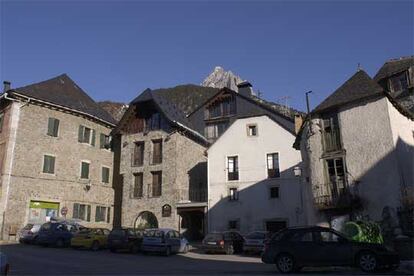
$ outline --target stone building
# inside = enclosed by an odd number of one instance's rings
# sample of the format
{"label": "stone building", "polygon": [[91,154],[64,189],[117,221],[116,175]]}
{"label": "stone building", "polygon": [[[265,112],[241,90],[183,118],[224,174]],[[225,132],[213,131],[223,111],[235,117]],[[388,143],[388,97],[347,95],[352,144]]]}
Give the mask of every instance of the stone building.
{"label": "stone building", "polygon": [[172,227],[178,229],[191,239],[200,239],[206,231],[207,193],[207,159],[206,150],[212,141],[218,138],[237,117],[253,114],[267,114],[283,126],[294,130],[293,119],[286,116],[273,107],[251,96],[250,83],[244,96],[242,88],[238,93],[226,88],[219,89],[192,85],[183,85],[172,88],[152,90],[148,89],[131,102],[128,109],[113,133],[115,144],[115,160],[120,160],[120,166],[114,168],[114,174],[116,217],[122,218],[115,225],[142,227],[149,226]]}
{"label": "stone building", "polygon": [[275,232],[289,226],[306,225],[306,217],[303,208],[306,197],[302,190],[302,180],[297,171],[301,164],[301,154],[292,147],[295,137],[295,132],[282,126],[267,115],[243,117],[238,119],[208,148],[208,213],[209,231],[222,231],[230,229],[236,229],[245,234],[251,231],[264,230]]}
{"label": "stone building", "polygon": [[412,189],[414,182],[413,168],[414,164],[414,117],[408,110],[403,107],[386,91],[361,69],[356,73],[312,111],[303,124],[295,142],[295,147],[301,150],[306,176],[309,181],[307,188],[312,192],[314,201],[309,201],[307,208],[311,222],[326,222],[334,226],[343,221],[351,219],[366,219],[382,222],[396,223],[398,218],[397,213],[404,208],[407,199],[413,198]]}
{"label": "stone building", "polygon": [[1,196],[0,207],[1,213],[0,222],[2,237],[6,239],[27,223],[41,223],[56,217],[79,220],[85,226],[111,227],[112,221],[114,191],[112,185],[113,154],[109,147],[109,135],[115,123],[112,117],[98,106],[80,87],[65,74],[48,80],[16,89],[10,89],[10,84],[5,81],[5,88],[0,100],[0,146]]}

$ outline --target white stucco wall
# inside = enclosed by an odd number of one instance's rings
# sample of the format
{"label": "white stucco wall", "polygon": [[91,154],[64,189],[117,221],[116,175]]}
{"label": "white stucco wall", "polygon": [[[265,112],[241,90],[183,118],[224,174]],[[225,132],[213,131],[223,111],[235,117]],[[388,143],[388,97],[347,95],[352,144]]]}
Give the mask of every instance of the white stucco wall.
{"label": "white stucco wall", "polygon": [[[295,136],[266,116],[254,117],[239,119],[232,124],[229,128],[208,150],[208,176],[209,210],[208,215],[209,231],[220,231],[227,230],[229,220],[240,220],[240,232],[245,233],[255,230],[264,230],[266,220],[282,220],[287,221],[288,226],[301,225],[306,224],[301,207],[301,198],[300,179],[294,176],[293,168],[301,163],[300,152],[292,148]],[[279,152],[280,178],[267,179],[267,153]],[[238,155],[239,171],[239,181],[227,181],[227,156]],[[238,188],[239,194],[239,201],[229,201],[228,196],[229,190],[232,186]],[[250,124],[256,124],[258,129],[258,135],[254,137],[248,136],[246,127]],[[271,199],[269,190],[270,186],[279,186],[279,198]]]}
{"label": "white stucco wall", "polygon": [[[363,202],[363,209],[359,214],[367,218],[377,221],[381,221],[383,209],[388,206],[395,210],[401,206],[401,195],[402,175],[412,183],[413,175],[413,123],[395,109],[385,96],[362,104],[349,105],[338,110],[338,115],[342,144],[345,151],[345,158],[347,173],[347,184],[358,193]],[[313,131],[310,136],[307,130],[303,131],[301,147],[302,157],[306,163],[307,170],[305,173],[309,180],[308,186],[313,187],[327,182],[324,176],[325,170],[324,165],[325,159],[322,159],[322,148],[321,125],[320,119],[316,118],[312,120]],[[310,223],[316,223],[325,222],[328,218],[315,209],[310,212]],[[397,147],[397,143],[403,141],[403,146]]]}

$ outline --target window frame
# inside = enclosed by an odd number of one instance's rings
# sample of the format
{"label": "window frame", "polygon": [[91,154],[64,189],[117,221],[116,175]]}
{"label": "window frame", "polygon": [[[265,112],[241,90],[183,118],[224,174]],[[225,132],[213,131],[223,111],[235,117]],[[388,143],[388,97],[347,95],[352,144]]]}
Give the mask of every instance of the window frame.
{"label": "window frame", "polygon": [[[101,183],[106,184],[104,185],[109,184],[110,184],[111,174],[111,170],[109,166],[101,166]],[[104,176],[103,172],[104,174],[104,169],[107,169],[108,171],[108,182],[106,182],[104,181],[104,177],[102,176]]]}
{"label": "window frame", "polygon": [[[91,162],[88,160],[81,160],[80,163],[80,171],[79,178],[82,180],[88,180],[92,179],[90,177],[90,172],[91,172],[90,168]],[[82,175],[82,164],[84,163],[88,164],[88,178],[83,178]]]}
{"label": "window frame", "polygon": [[[102,223],[107,223],[107,218],[108,216],[107,211],[108,213],[108,208],[107,206],[97,205],[96,204],[95,211],[95,222]],[[102,220],[100,217],[98,221],[98,209],[100,209],[100,213],[101,212],[103,208],[104,212],[99,214],[102,215]]]}
{"label": "window frame", "polygon": [[[235,154],[231,155],[226,155],[225,162],[226,174],[226,178],[227,182],[235,182],[240,181],[240,167],[239,154]],[[231,173],[236,174],[237,172],[237,179],[230,179],[229,174],[230,174],[229,169],[229,162],[230,158],[236,158],[237,162],[237,166],[234,165],[234,163],[233,163],[233,167],[234,167],[237,169],[233,172]]]}
{"label": "window frame", "polygon": [[[81,124],[79,125],[78,134],[78,142],[82,144],[87,144],[91,146],[95,146],[96,142],[96,130],[90,127]],[[86,142],[84,138],[86,129],[88,129],[90,130],[89,141]],[[81,133],[81,127],[82,129],[82,136]]]}
{"label": "window frame", "polygon": [[[255,123],[250,123],[252,124],[247,124],[246,126],[247,136],[250,137],[257,137],[258,135],[258,125]],[[254,134],[250,134],[250,129],[253,128],[255,133]]]}
{"label": "window frame", "polygon": [[[136,141],[132,144],[134,145],[133,147],[132,154],[131,167],[140,167],[144,166],[145,158],[145,141]],[[138,159],[136,158],[135,157],[135,153],[136,155],[138,145],[140,145],[142,146],[140,151],[141,157],[142,155],[141,162],[136,163],[134,162]]]}
{"label": "window frame", "polygon": [[[236,187],[229,187],[228,192],[228,200],[231,202],[239,201],[239,189]],[[231,192],[234,191],[233,193]]]}
{"label": "window frame", "polygon": [[[60,131],[60,120],[54,117],[48,117],[47,124],[47,128],[46,135],[50,137],[56,138],[59,137]],[[49,126],[51,121],[53,121],[53,134],[49,133]],[[55,129],[56,123],[57,121],[57,129]],[[56,130],[56,134],[54,133]]]}
{"label": "window frame", "polygon": [[[43,156],[42,161],[43,159],[41,170],[42,174],[49,175],[54,175],[52,176],[56,175],[56,155],[47,153],[44,153]],[[54,162],[53,163],[53,171],[52,173],[46,172],[44,171],[45,167],[46,156],[51,157],[53,157]]]}
{"label": "window frame", "polygon": [[[144,176],[143,172],[133,173],[133,181],[132,198],[134,198],[139,199],[144,197]],[[136,196],[135,191],[137,185],[136,181],[138,176],[141,176],[141,181],[140,185],[141,187],[141,191],[140,196]]]}
{"label": "window frame", "polygon": [[[155,165],[162,164],[163,160],[163,139],[161,138],[159,139],[155,139],[151,140],[152,144],[152,152],[151,165]],[[155,160],[155,145],[159,143],[160,145],[160,149],[159,156],[158,160]]]}
{"label": "window frame", "polygon": [[[275,152],[270,152],[266,153],[265,158],[266,156],[266,167],[265,165],[266,171],[266,178],[269,179],[276,179],[281,178],[281,163],[280,152],[278,151],[273,151]],[[273,168],[271,169],[269,169],[269,163],[268,159],[269,155],[273,155],[276,154],[277,156],[278,164],[277,162],[278,167],[277,165],[278,170],[274,177],[270,176],[269,171],[271,170],[275,170],[274,167],[274,157],[272,160]]]}
{"label": "window frame", "polygon": [[[110,144],[111,136],[109,135],[104,134],[106,133],[100,133],[99,138],[99,148],[101,149],[110,150]],[[102,137],[104,137],[103,141],[105,142],[103,144],[102,142]]]}
{"label": "window frame", "polygon": [[[74,219],[78,219],[89,222],[91,221],[91,205],[89,204],[87,204],[75,202],[74,204],[73,202],[72,217]],[[84,217],[82,218],[79,216],[80,212],[80,208],[82,205],[85,209],[84,213]],[[74,217],[75,213],[75,205],[78,205],[78,216],[76,217]]]}
{"label": "window frame", "polygon": [[[156,171],[151,171],[152,178],[151,189],[151,197],[155,198],[163,196],[162,195],[162,179],[163,177],[162,170],[158,170]],[[154,176],[159,174],[160,175],[159,180],[159,194],[154,195]]]}

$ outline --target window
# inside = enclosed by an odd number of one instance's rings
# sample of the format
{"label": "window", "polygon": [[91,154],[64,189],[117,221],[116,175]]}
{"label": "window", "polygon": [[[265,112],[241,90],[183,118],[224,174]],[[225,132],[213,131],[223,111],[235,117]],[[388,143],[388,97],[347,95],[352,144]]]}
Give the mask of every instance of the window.
{"label": "window", "polygon": [[290,241],[308,242],[312,242],[313,241],[313,237],[312,232],[306,232],[300,231],[295,233],[290,237]]}
{"label": "window", "polygon": [[172,210],[170,205],[167,204],[163,206],[162,209],[162,217],[169,217],[171,216],[171,212]]}
{"label": "window", "polygon": [[55,157],[50,155],[44,155],[43,166],[43,173],[54,174],[55,170]]}
{"label": "window", "polygon": [[280,177],[279,160],[279,154],[277,153],[269,153],[271,154],[267,154],[267,164],[268,178],[275,178]]}
{"label": "window", "polygon": [[279,198],[279,187],[270,187],[270,198]]}
{"label": "window", "polygon": [[110,223],[110,207],[108,207],[107,210],[107,223]]}
{"label": "window", "polygon": [[139,198],[143,197],[143,173],[136,173],[138,174],[134,174],[134,182],[133,197],[135,198]]}
{"label": "window", "polygon": [[110,136],[106,135],[102,133],[100,135],[100,148],[103,149],[109,149],[110,147]]}
{"label": "window", "polygon": [[96,131],[87,127],[81,125],[79,126],[78,137],[78,141],[81,143],[85,143],[95,146],[95,141]]}
{"label": "window", "polygon": [[4,118],[4,112],[3,112],[1,113],[0,114],[0,132],[1,132],[3,128]]}
{"label": "window", "polygon": [[222,135],[228,127],[228,122],[222,122],[218,123],[211,123],[206,125],[205,130],[205,135],[207,139],[215,139]]}
{"label": "window", "polygon": [[247,135],[250,136],[257,136],[257,125],[248,125],[247,128]]}
{"label": "window", "polygon": [[48,120],[48,126],[47,135],[54,137],[56,137],[58,136],[59,124],[59,120],[55,118],[49,117]]}
{"label": "window", "polygon": [[102,167],[102,182],[105,183],[109,183],[110,171],[111,170],[107,167]]}
{"label": "window", "polygon": [[237,201],[238,199],[238,189],[236,188],[230,188],[229,191],[229,200],[232,201]]}
{"label": "window", "polygon": [[91,213],[91,206],[89,205],[84,204],[74,203],[73,208],[73,213],[72,218],[77,219],[85,220],[86,221],[90,221]]}
{"label": "window", "polygon": [[152,172],[152,179],[153,177],[152,186],[152,195],[153,197],[157,197],[161,196],[162,192],[162,172],[160,171],[156,171],[158,172]]}
{"label": "window", "polygon": [[206,110],[206,119],[216,118],[226,116],[232,115],[236,113],[236,100],[235,96],[231,95],[220,95],[221,98],[215,101],[208,106]]}
{"label": "window", "polygon": [[161,127],[161,118],[160,113],[152,113],[151,116],[145,119],[145,129],[146,131],[155,130],[159,130]]}
{"label": "window", "polygon": [[229,228],[229,230],[238,230],[239,228],[239,220],[231,220],[228,222]]}
{"label": "window", "polygon": [[162,140],[154,140],[153,143],[153,156],[152,163],[154,164],[158,164],[162,163]]}
{"label": "window", "polygon": [[408,89],[408,84],[407,75],[405,71],[401,73],[394,76],[390,77],[389,81],[390,87],[391,92],[395,92],[404,91]]}
{"label": "window", "polygon": [[144,146],[145,146],[144,142],[136,142],[134,148],[133,156],[132,161],[132,166],[142,166],[144,161]]}
{"label": "window", "polygon": [[327,152],[336,151],[341,149],[340,133],[339,128],[339,123],[338,119],[337,114],[333,115],[333,116],[323,119],[323,141],[324,151]]}
{"label": "window", "polygon": [[96,206],[95,218],[95,222],[105,222],[107,219],[107,208],[102,206]]}
{"label": "window", "polygon": [[319,238],[320,235],[320,240],[323,242],[339,242],[344,239],[340,236],[332,232],[328,231],[321,231],[320,233],[316,233],[316,234]]}
{"label": "window", "polygon": [[345,187],[345,173],[344,162],[343,158],[335,158],[331,159],[327,159],[326,161],[326,165],[329,185],[333,197],[338,197],[343,191]]}
{"label": "window", "polygon": [[88,162],[82,161],[81,164],[81,179],[89,179],[89,170],[90,164]]}
{"label": "window", "polygon": [[237,180],[239,179],[238,164],[238,157],[236,156],[232,156],[227,158],[227,162],[228,178],[229,181]]}

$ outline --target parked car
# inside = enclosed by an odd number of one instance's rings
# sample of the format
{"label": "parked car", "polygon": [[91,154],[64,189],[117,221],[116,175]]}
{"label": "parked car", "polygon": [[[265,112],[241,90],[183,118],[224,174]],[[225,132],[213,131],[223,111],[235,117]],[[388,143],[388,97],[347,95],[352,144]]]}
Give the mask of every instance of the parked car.
{"label": "parked car", "polygon": [[137,253],[141,249],[142,239],[142,232],[131,228],[118,228],[112,230],[109,235],[107,241],[109,250],[114,253],[120,250],[128,250],[132,253]]}
{"label": "parked car", "polygon": [[182,237],[178,232],[172,229],[166,228],[158,228],[156,229],[149,229],[145,230],[143,239],[142,248],[142,252],[154,252],[163,253],[166,257],[174,253],[179,253],[180,250]]}
{"label": "parked car", "polygon": [[4,253],[0,252],[0,275],[3,276],[7,276],[9,273],[10,269],[10,265],[8,261],[7,257]]}
{"label": "parked car", "polygon": [[399,256],[394,252],[389,250],[381,244],[365,243],[352,241],[347,238],[333,229],[314,226],[316,227],[306,227],[290,228],[282,230],[275,234],[265,245],[265,250],[262,256],[262,261],[267,264],[276,264],[277,269],[283,273],[287,273],[299,270],[303,267],[308,266],[354,266],[358,267],[365,272],[373,272],[380,268],[394,269],[398,267],[399,263]]}
{"label": "parked car", "polygon": [[35,224],[29,223],[23,228],[19,231],[19,242],[22,243],[31,243],[35,244],[37,239],[38,233],[41,227],[41,224]]}
{"label": "parked car", "polygon": [[180,246],[179,253],[184,253],[184,254],[188,252],[189,251],[191,247],[187,239],[181,236],[180,242]]}
{"label": "parked car", "polygon": [[42,225],[38,233],[37,244],[47,246],[65,247],[70,245],[70,242],[73,235],[80,231],[83,227],[77,224],[70,224],[63,222],[49,222]]}
{"label": "parked car", "polygon": [[225,232],[216,232],[210,233],[206,235],[202,242],[202,247],[205,253],[216,252],[220,252],[225,253],[230,255],[236,253],[241,253],[243,250],[244,239],[240,233],[236,231],[227,231]]}
{"label": "parked car", "polygon": [[246,253],[262,253],[264,250],[264,245],[266,240],[270,238],[270,232],[266,231],[255,231],[248,234],[244,237],[243,251]]}
{"label": "parked car", "polygon": [[76,248],[81,248],[81,247],[90,249],[94,251],[107,247],[107,244],[108,236],[110,232],[108,229],[100,228],[84,228],[78,233],[73,236],[71,240],[71,247]]}

